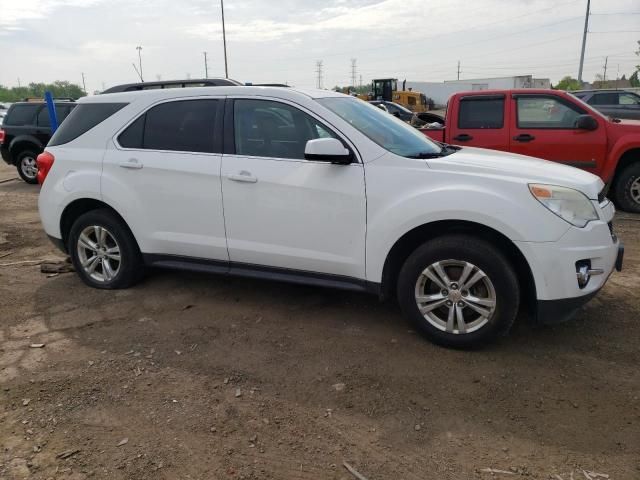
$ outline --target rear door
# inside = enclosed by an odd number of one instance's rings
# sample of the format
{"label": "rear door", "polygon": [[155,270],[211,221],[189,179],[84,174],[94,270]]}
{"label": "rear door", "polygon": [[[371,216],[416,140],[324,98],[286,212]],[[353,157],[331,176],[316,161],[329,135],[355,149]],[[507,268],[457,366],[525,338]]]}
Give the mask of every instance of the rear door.
{"label": "rear door", "polygon": [[619,92],[619,117],[627,119],[640,119],[640,95],[630,92]]}
{"label": "rear door", "polygon": [[474,95],[464,96],[455,104],[451,115],[452,121],[447,126],[449,139],[452,144],[470,146],[508,151],[509,147],[508,111],[504,94],[489,94],[485,95]]}
{"label": "rear door", "polygon": [[596,172],[601,168],[606,157],[607,140],[604,119],[595,117],[599,124],[598,130],[590,131],[577,129],[575,125],[578,117],[588,112],[578,105],[558,96],[546,94],[512,94],[511,148],[511,152],[555,161]]}
{"label": "rear door", "polygon": [[165,101],[154,105],[116,134],[113,145],[108,148],[104,157],[101,183],[103,196],[122,213],[137,239],[143,253],[197,258],[220,261],[220,268],[225,270],[228,262],[224,224],[220,177],[222,138],[216,132],[221,129],[224,98],[191,98]]}

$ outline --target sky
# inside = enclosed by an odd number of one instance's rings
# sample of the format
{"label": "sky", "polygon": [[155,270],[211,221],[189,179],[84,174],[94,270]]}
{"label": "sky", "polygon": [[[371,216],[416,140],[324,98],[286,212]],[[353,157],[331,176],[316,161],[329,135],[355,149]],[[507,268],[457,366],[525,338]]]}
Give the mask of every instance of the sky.
{"label": "sky", "polygon": [[[556,82],[565,75],[577,76],[587,0],[345,0],[224,0],[229,76],[242,82],[283,83],[300,87],[314,87],[318,83],[316,61],[322,61],[322,88],[351,84],[352,59],[356,59],[356,83],[387,77],[417,81],[440,81],[456,79],[460,60],[460,79],[468,79],[530,74]],[[66,79],[81,85],[84,72],[88,92],[139,80],[132,63],[138,64],[137,46],[141,46],[143,78],[148,81],[160,79],[201,78],[205,75],[203,51],[208,53],[209,77],[225,77],[220,0],[0,0],[0,84],[7,86]],[[640,0],[592,0],[583,79],[590,82],[603,72],[607,55],[607,78],[631,74],[640,60],[635,54],[640,38]]]}

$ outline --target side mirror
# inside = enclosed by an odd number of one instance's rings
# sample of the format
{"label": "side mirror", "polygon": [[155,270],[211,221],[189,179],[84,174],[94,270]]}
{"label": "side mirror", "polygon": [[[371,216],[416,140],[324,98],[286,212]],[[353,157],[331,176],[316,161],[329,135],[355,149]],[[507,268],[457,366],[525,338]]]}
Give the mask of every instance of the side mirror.
{"label": "side mirror", "polygon": [[334,138],[320,138],[307,141],[305,148],[305,159],[310,160],[327,162],[337,164],[351,164],[353,161],[353,154],[338,140]]}
{"label": "side mirror", "polygon": [[396,111],[395,113],[394,111],[392,115],[398,118],[400,118],[400,113]]}
{"label": "side mirror", "polygon": [[598,127],[598,123],[596,119],[589,115],[581,115],[577,117],[576,124],[576,128],[578,129],[590,131],[596,130]]}

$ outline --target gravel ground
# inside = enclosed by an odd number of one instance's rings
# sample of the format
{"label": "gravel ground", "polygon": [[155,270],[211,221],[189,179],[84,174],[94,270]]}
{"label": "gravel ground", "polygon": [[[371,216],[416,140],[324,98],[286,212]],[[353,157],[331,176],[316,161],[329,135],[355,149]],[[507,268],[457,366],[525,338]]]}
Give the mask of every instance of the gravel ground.
{"label": "gravel ground", "polygon": [[640,479],[640,315],[639,236],[640,216],[619,214],[615,227],[628,248],[624,272],[613,275],[605,289],[570,322],[551,328],[533,328],[521,320],[509,336],[485,350],[466,352],[435,347],[410,330],[394,304],[381,304],[365,295],[299,286],[167,271],[153,271],[140,286],[124,291],[97,291],[84,286],[73,273],[47,277],[35,264],[6,265],[26,260],[62,259],[42,232],[36,208],[38,189],[16,179],[15,169],[0,167],[0,452],[0,479],[354,479],[342,465],[345,460],[369,480],[505,478],[556,479]]}

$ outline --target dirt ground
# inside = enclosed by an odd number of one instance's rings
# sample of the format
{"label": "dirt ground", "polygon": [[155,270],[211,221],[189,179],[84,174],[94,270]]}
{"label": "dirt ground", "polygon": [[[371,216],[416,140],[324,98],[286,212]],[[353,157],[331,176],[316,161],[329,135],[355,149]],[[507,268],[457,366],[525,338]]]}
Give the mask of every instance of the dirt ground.
{"label": "dirt ground", "polygon": [[86,288],[72,272],[48,278],[35,264],[6,265],[17,261],[62,258],[42,232],[36,207],[38,188],[17,180],[13,168],[0,167],[0,252],[0,302],[0,479],[354,479],[342,465],[345,460],[369,480],[522,478],[539,479],[640,479],[640,216],[618,214],[616,229],[628,248],[624,272],[613,275],[605,289],[571,321],[556,327],[535,329],[519,321],[509,337],[482,351],[462,352],[435,347],[410,330],[394,304],[381,304],[365,295],[307,287],[168,271],[153,271],[143,283],[127,291],[102,291]]}

